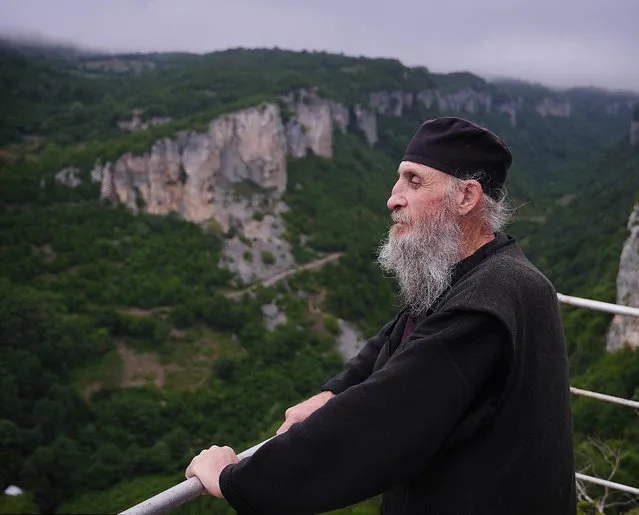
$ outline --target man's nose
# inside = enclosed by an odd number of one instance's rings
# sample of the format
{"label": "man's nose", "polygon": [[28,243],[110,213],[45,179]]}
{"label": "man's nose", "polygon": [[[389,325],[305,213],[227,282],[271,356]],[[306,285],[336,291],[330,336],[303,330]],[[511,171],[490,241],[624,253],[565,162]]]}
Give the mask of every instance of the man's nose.
{"label": "man's nose", "polygon": [[395,211],[396,209],[405,207],[407,203],[405,198],[402,193],[399,184],[399,180],[394,186],[392,190],[391,195],[387,202],[387,206],[391,211]]}

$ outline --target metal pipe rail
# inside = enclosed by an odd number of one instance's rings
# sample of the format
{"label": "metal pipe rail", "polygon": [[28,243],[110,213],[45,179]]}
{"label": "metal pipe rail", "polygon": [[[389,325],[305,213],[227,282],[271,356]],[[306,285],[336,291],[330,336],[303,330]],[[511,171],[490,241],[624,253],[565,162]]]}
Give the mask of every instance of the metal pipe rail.
{"label": "metal pipe rail", "polygon": [[[192,477],[120,513],[119,515],[155,515],[164,513],[188,501],[195,499],[206,491],[200,481],[197,477]],[[251,456],[262,446],[276,436],[274,436],[240,453],[238,457],[240,460]]]}
{"label": "metal pipe rail", "polygon": [[558,300],[562,303],[594,310],[627,316],[635,317],[639,317],[639,308],[637,308],[587,299],[569,296],[557,293]]}
{"label": "metal pipe rail", "polygon": [[569,387],[572,394],[588,397],[607,402],[622,405],[636,409],[639,409],[639,402],[637,401],[622,398],[613,396],[590,391],[581,389],[574,387]]}
{"label": "metal pipe rail", "polygon": [[639,488],[636,488],[602,479],[595,477],[585,475],[580,473],[575,473],[576,478],[582,480],[603,486],[611,488],[628,493],[639,496]]}

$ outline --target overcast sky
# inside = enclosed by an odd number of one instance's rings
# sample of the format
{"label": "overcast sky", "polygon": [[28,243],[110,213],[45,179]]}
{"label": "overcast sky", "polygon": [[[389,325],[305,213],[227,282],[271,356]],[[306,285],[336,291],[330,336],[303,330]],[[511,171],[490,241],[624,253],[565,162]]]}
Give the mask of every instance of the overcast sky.
{"label": "overcast sky", "polygon": [[188,51],[201,53],[232,47],[277,47],[298,50],[323,50],[375,57],[394,57],[409,65],[423,65],[436,72],[468,70],[489,78],[497,75],[524,79],[556,86],[588,85],[639,91],[639,0],[251,0],[0,0],[0,33],[21,31],[97,49],[113,51]]}

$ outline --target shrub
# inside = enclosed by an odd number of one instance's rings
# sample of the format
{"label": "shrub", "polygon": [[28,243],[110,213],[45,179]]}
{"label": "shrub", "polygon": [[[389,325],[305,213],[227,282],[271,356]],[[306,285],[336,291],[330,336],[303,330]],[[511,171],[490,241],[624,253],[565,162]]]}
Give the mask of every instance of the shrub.
{"label": "shrub", "polygon": [[270,265],[274,264],[276,260],[274,255],[271,252],[267,251],[262,251],[261,254],[262,262],[266,265]]}

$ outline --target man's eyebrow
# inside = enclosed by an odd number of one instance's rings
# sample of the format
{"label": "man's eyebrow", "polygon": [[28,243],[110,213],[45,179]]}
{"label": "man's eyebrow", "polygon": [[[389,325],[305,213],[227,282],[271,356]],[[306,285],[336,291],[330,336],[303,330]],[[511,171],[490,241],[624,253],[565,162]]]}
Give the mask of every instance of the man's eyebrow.
{"label": "man's eyebrow", "polygon": [[418,176],[419,178],[423,179],[427,176],[426,175],[423,171],[421,171],[414,167],[405,167],[407,168],[400,169],[399,168],[397,172],[400,177],[403,175],[408,174],[413,174]]}

